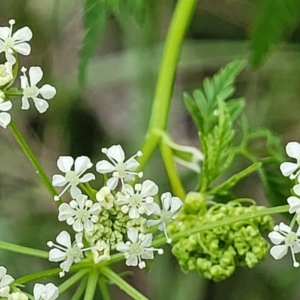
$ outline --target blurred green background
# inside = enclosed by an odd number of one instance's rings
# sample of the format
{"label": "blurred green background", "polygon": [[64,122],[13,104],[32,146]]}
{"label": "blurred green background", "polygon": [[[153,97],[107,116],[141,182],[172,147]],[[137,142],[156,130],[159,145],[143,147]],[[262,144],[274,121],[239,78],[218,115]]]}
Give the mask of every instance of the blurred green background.
{"label": "blurred green background", "polygon": [[[31,28],[34,34],[31,44],[33,53],[28,57],[21,56],[20,64],[26,66],[41,66],[44,72],[43,83],[48,83],[57,87],[57,96],[51,101],[49,110],[43,115],[38,114],[33,107],[28,111],[20,111],[21,101],[17,98],[12,113],[13,117],[50,177],[57,172],[56,161],[59,155],[88,155],[94,163],[100,159],[102,147],[121,143],[128,154],[135,153],[141,146],[148,123],[162,49],[176,1],[170,0],[145,0],[146,8],[137,20],[130,14],[120,19],[110,12],[106,24],[95,40],[95,50],[87,70],[87,79],[84,86],[78,84],[78,69],[83,40],[85,35],[84,20],[85,16],[84,1],[74,0],[0,0],[0,26],[6,26],[10,18],[16,19],[16,29],[26,25]],[[200,87],[204,78],[212,75],[221,67],[235,58],[248,58],[257,64],[249,66],[238,79],[237,94],[247,99],[246,112],[252,127],[267,127],[280,136],[283,146],[287,141],[300,140],[299,122],[300,102],[300,44],[299,10],[286,11],[274,0],[274,11],[271,0],[255,1],[204,0],[199,1],[184,43],[175,83],[169,129],[176,142],[197,146],[198,142],[196,130],[183,104],[182,93]],[[183,275],[167,246],[164,257],[156,257],[149,271],[134,270],[126,279],[151,299],[194,300],[269,300],[299,299],[299,270],[293,268],[289,255],[277,263],[270,257],[253,270],[240,269],[229,279],[218,284],[202,279],[196,274]],[[57,221],[57,208],[8,129],[0,131],[0,239],[22,245],[47,250],[46,242],[53,239],[65,225]],[[46,261],[14,254],[0,250],[0,265],[4,265],[15,278],[58,265]],[[158,153],[156,153],[145,171],[146,177],[155,179],[162,192],[169,189],[167,178]],[[259,179],[254,175],[239,189],[242,196],[255,198],[259,204],[267,204]],[[113,299],[128,299],[126,295],[112,287]],[[271,44],[267,52],[263,45],[269,39]],[[259,28],[261,20],[269,20],[263,27]],[[70,295],[64,294],[59,299],[70,299]],[[183,177],[192,177],[190,173],[182,173]],[[270,11],[275,15],[275,21],[270,18]],[[286,0],[288,6],[297,1]],[[115,270],[124,270],[123,263]],[[54,282],[59,285],[59,280],[55,277]]]}

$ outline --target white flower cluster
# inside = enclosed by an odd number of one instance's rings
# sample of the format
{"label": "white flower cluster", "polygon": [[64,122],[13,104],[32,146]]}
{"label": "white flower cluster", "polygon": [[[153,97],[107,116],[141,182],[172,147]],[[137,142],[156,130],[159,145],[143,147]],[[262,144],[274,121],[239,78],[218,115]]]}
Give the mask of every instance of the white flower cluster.
{"label": "white flower cluster", "polygon": [[29,67],[29,79],[26,73],[27,69],[24,67],[21,68],[22,75],[20,77],[21,85],[21,89],[10,88],[16,79],[18,72],[18,65],[17,61],[18,54],[29,55],[31,51],[31,47],[28,43],[32,37],[32,31],[27,26],[20,29],[13,33],[14,20],[9,20],[9,26],[0,27],[0,54],[4,52],[6,61],[4,64],[0,64],[0,126],[6,128],[11,121],[11,116],[9,112],[13,106],[12,101],[7,98],[18,96],[22,96],[22,102],[21,109],[26,110],[29,108],[29,99],[32,99],[36,108],[40,113],[44,113],[48,109],[49,105],[47,101],[55,96],[56,90],[53,86],[46,84],[41,87],[36,87],[43,77],[43,73],[40,67]]}
{"label": "white flower cluster", "polygon": [[[76,231],[75,242],[71,243],[71,235],[66,231],[62,231],[56,238],[57,245],[48,241],[48,246],[53,247],[49,253],[49,261],[61,262],[60,266],[62,270],[60,276],[68,272],[72,264],[80,261],[83,257],[84,252],[91,251],[95,263],[110,259],[111,251],[123,252],[128,266],[134,266],[145,267],[144,259],[153,259],[155,251],[162,255],[163,250],[151,247],[153,238],[152,233],[147,233],[147,227],[157,226],[158,230],[164,232],[168,243],[172,242],[167,233],[167,224],[174,219],[174,215],[182,207],[182,201],[168,193],[161,194],[162,208],[155,202],[155,198],[158,194],[158,187],[151,179],[133,185],[128,182],[143,177],[143,172],[137,172],[139,164],[136,158],[142,155],[140,151],[126,161],[124,151],[120,145],[116,145],[101,150],[109,160],[101,160],[96,165],[97,172],[105,175],[105,185],[98,191],[93,190],[86,184],[90,181],[95,179],[95,175],[91,173],[83,174],[93,166],[89,158],[84,156],[74,159],[68,156],[60,156],[57,162],[58,169],[65,174],[53,174],[52,183],[54,187],[63,187],[62,192],[54,198],[57,202],[69,188],[72,199],[69,203],[60,203],[58,221],[64,221]],[[80,188],[88,186],[93,196],[91,200]],[[148,218],[153,215],[155,216],[153,220]]]}
{"label": "white flower cluster", "polygon": [[[283,175],[295,181],[295,184],[292,190],[293,190],[294,195],[289,197],[287,201],[289,205],[289,211],[291,214],[295,213],[294,217],[289,227],[288,225],[287,225],[282,222],[274,227],[274,231],[269,233],[269,237],[272,243],[276,245],[272,247],[270,251],[271,255],[276,259],[280,259],[286,255],[289,249],[290,249],[293,261],[293,267],[299,267],[300,263],[296,261],[295,254],[300,253],[300,184],[300,144],[297,142],[289,142],[286,146],[286,151],[287,155],[291,158],[296,159],[296,163],[289,162],[285,162],[280,165],[280,169]],[[298,227],[296,231],[293,231],[295,220]]]}
{"label": "white flower cluster", "polygon": [[[12,276],[7,274],[7,270],[4,266],[0,266],[0,299],[17,300],[27,300],[29,299],[26,293],[22,292],[18,287],[13,285],[14,279]],[[58,288],[54,284],[50,283],[45,285],[38,283],[34,284],[33,294],[34,300],[54,300],[58,298],[59,294]]]}

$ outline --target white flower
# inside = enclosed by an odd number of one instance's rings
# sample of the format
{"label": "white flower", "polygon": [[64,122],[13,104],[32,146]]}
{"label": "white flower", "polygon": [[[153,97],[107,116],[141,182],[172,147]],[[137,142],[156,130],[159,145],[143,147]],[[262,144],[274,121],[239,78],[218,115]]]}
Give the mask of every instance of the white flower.
{"label": "white flower", "polygon": [[67,273],[74,262],[77,263],[83,258],[83,250],[84,252],[82,241],[82,233],[76,233],[75,238],[76,242],[72,245],[70,236],[68,232],[63,231],[57,236],[56,240],[59,245],[55,244],[51,241],[48,242],[47,245],[54,248],[49,251],[49,261],[55,262],[64,261],[60,265],[62,272],[59,273],[60,277],[64,276],[66,271]]}
{"label": "white flower", "polygon": [[14,293],[10,294],[8,300],[28,300],[28,299],[27,295],[22,292],[18,291],[16,292],[12,292]]}
{"label": "white flower", "polygon": [[10,82],[13,78],[12,69],[12,65],[8,62],[4,63],[6,64],[1,64],[0,67],[0,86],[3,86]]}
{"label": "white flower", "polygon": [[106,241],[100,240],[95,243],[95,244],[91,249],[93,256],[94,261],[96,264],[102,261],[105,261],[110,259],[110,252],[109,241],[108,243],[104,242]]}
{"label": "white flower", "polygon": [[[32,98],[35,106],[39,113],[44,113],[48,109],[49,105],[45,99],[49,100],[53,98],[56,93],[56,89],[52,86],[48,84],[43,85],[40,89],[35,85],[39,83],[43,76],[43,73],[40,67],[31,67],[29,70],[29,74],[30,84],[25,72],[28,70],[24,66],[21,70],[24,75],[20,76],[21,82],[21,87],[23,90],[22,105],[21,109],[26,110],[30,108],[28,98]],[[42,98],[37,96],[41,95]]]}
{"label": "white flower", "polygon": [[0,126],[3,126],[1,127],[6,128],[11,121],[11,115],[6,111],[9,111],[12,107],[12,102],[10,101],[4,101],[5,100],[0,97]]}
{"label": "white flower", "polygon": [[163,231],[167,240],[167,243],[171,243],[172,239],[168,237],[167,230],[167,224],[174,219],[173,217],[183,204],[181,200],[177,197],[172,197],[171,193],[165,193],[161,195],[162,209],[162,211],[158,206],[158,210],[152,212],[160,217],[158,220],[148,220],[147,222],[147,226],[149,227],[158,225],[158,230]]}
{"label": "white flower", "polygon": [[0,27],[0,53],[5,52],[5,56],[7,61],[12,64],[15,64],[16,60],[14,56],[14,51],[15,51],[23,55],[29,55],[31,51],[31,47],[27,42],[31,40],[32,36],[32,32],[27,26],[22,28],[18,30],[12,35],[13,25],[15,24],[15,20],[9,20],[10,27]]}
{"label": "white flower", "polygon": [[113,208],[114,204],[114,197],[111,193],[110,187],[104,186],[96,193],[96,198],[99,203],[100,203],[101,207],[102,207],[108,210],[109,209]]}
{"label": "white flower", "polygon": [[300,238],[299,240],[300,232],[300,228],[299,226],[297,232],[293,232],[290,227],[285,224],[282,221],[280,224],[275,226],[274,229],[268,236],[272,242],[272,243],[276,245],[271,248],[270,253],[273,257],[273,258],[277,260],[283,258],[287,253],[289,247],[292,255],[293,263],[294,268],[295,267],[299,267],[299,263],[295,260],[295,254],[300,252]]}
{"label": "white flower", "polygon": [[286,146],[286,152],[289,157],[296,159],[296,163],[286,162],[285,162],[280,165],[280,169],[283,175],[287,177],[289,176],[290,179],[295,179],[300,173],[300,144],[297,142],[289,142]]}
{"label": "white flower", "polygon": [[12,276],[5,274],[7,273],[7,269],[5,267],[1,266],[0,267],[0,297],[7,297],[9,296],[10,286],[9,286],[14,280]]}
{"label": "white flower", "polygon": [[[59,170],[65,173],[65,177],[59,174],[53,175],[52,180],[52,185],[56,187],[61,187],[67,185],[59,195],[54,197],[55,200],[59,200],[60,197],[65,193],[67,189],[71,187],[70,191],[73,197],[75,197],[82,192],[80,190],[77,186],[80,183],[84,183],[95,179],[94,174],[90,173],[86,174],[81,177],[81,176],[85,171],[93,166],[89,158],[85,156],[81,156],[75,159],[75,165],[73,157],[68,156],[61,156],[58,158],[57,165]],[[74,163],[74,170],[71,169]]]}
{"label": "white flower", "polygon": [[103,148],[102,151],[110,159],[111,163],[105,160],[99,161],[96,166],[96,170],[101,174],[112,173],[112,177],[107,182],[107,186],[113,191],[117,186],[120,179],[123,187],[126,181],[134,180],[134,174],[141,178],[144,174],[141,172],[137,173],[135,172],[139,165],[139,164],[135,158],[140,156],[143,154],[139,151],[133,156],[126,161],[125,161],[125,155],[123,150],[120,145],[112,145],[109,149]]}
{"label": "white flower", "polygon": [[152,240],[153,237],[152,234],[148,234],[144,235],[144,234],[138,232],[138,230],[134,228],[130,228],[127,233],[129,240],[125,243],[118,243],[116,246],[116,250],[120,252],[124,252],[124,255],[126,259],[126,266],[136,266],[138,265],[140,269],[145,268],[146,264],[142,259],[154,259],[154,251],[158,251],[158,254],[163,254],[163,249],[159,249],[151,248]]}
{"label": "white flower", "polygon": [[36,283],[33,290],[34,300],[53,300],[57,299],[59,295],[59,291],[57,287],[53,284],[51,283],[46,284],[46,285],[38,283]]}
{"label": "white flower", "polygon": [[121,210],[124,214],[129,212],[129,217],[132,219],[141,217],[139,215],[145,213],[148,215],[152,214],[155,209],[156,209],[157,205],[154,201],[153,195],[154,197],[158,191],[158,186],[154,182],[150,180],[146,180],[141,184],[136,184],[134,188],[126,183],[122,190],[122,193],[117,193],[117,199],[116,203],[121,206]]}
{"label": "white flower", "polygon": [[94,224],[98,221],[99,217],[98,216],[101,210],[101,207],[99,203],[94,203],[90,200],[89,200],[87,196],[80,193],[74,200],[71,200],[69,204],[64,203],[59,206],[59,215],[58,217],[59,221],[66,221],[68,225],[72,225],[74,230],[77,232],[86,231],[92,231],[94,228]]}

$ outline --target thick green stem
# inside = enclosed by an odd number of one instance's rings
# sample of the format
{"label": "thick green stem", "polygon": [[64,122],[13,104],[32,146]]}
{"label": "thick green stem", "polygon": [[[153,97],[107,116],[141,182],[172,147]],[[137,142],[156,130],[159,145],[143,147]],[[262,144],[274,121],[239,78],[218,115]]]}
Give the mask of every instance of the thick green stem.
{"label": "thick green stem", "polygon": [[174,79],[183,41],[197,2],[197,0],[178,0],[176,7],[171,23],[164,48],[157,81],[152,110],[151,117],[148,129],[142,151],[144,155],[140,158],[141,168],[143,168],[149,159],[156,147],[159,141],[159,137],[153,134],[153,129],[159,129],[165,132],[167,125],[171,96],[172,96]]}
{"label": "thick green stem", "polygon": [[101,292],[103,300],[111,300],[111,298],[108,287],[107,286],[107,282],[106,278],[105,278],[101,276],[99,279],[99,285]]}
{"label": "thick green stem", "polygon": [[59,290],[60,294],[61,294],[67,290],[76,283],[84,276],[88,273],[88,271],[87,269],[83,269],[74,274],[73,276],[69,278],[63,283],[59,286]]}
{"label": "thick green stem", "polygon": [[134,299],[139,300],[148,300],[148,298],[147,298],[138,291],[124,280],[118,275],[111,270],[110,268],[104,267],[102,268],[101,269],[101,273],[112,282]]}
{"label": "thick green stem", "polygon": [[50,180],[45,173],[39,162],[22,135],[14,122],[10,122],[10,127],[14,136],[22,149],[32,164],[36,171],[36,172],[40,177],[45,186],[53,197],[56,195],[56,191],[52,185]]}
{"label": "thick green stem", "polygon": [[84,297],[84,300],[93,300],[96,290],[98,278],[98,274],[99,275],[96,269],[92,269],[94,270],[91,270],[89,275],[88,278],[86,289]]}
{"label": "thick green stem", "polygon": [[179,177],[178,176],[177,171],[173,157],[172,151],[168,145],[163,142],[162,142],[160,146],[161,152],[165,167],[172,189],[173,193],[177,196],[182,199],[185,199],[186,194]]}
{"label": "thick green stem", "polygon": [[33,256],[37,257],[44,258],[48,259],[49,253],[45,251],[35,249],[21,246],[5,242],[1,241],[0,242],[0,249],[8,250],[9,251],[26,255]]}

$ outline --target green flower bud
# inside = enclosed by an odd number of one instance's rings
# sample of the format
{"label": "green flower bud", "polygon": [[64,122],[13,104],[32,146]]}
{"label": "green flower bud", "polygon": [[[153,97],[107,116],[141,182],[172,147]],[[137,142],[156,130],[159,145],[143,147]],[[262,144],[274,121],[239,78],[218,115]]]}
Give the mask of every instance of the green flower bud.
{"label": "green flower bud", "polygon": [[189,192],[191,193],[188,193],[185,199],[183,209],[184,207],[184,211],[188,214],[197,214],[202,215],[205,213],[206,209],[206,198],[204,194],[193,192]]}

